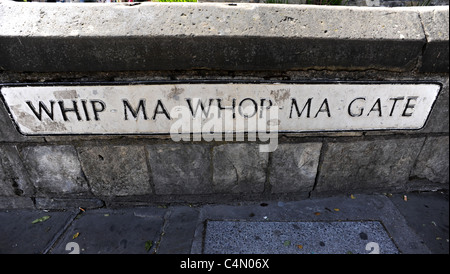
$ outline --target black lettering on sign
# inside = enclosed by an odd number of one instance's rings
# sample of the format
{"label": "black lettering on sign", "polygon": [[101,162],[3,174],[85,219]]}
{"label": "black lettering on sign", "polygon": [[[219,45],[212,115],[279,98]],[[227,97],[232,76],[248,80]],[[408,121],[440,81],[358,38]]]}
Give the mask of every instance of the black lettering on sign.
{"label": "black lettering on sign", "polygon": [[218,110],[218,118],[222,117],[221,116],[221,110],[230,109],[232,109],[233,113],[232,111],[233,119],[235,119],[235,110],[236,100],[234,97],[232,101],[232,106],[228,106],[224,107],[221,106],[221,100],[223,99],[218,99],[220,98],[216,99],[217,100]]}
{"label": "black lettering on sign", "polygon": [[[238,108],[239,114],[245,118],[250,118],[254,116],[257,112],[258,110],[258,106],[256,102],[256,101],[251,98],[244,98],[240,103]],[[250,100],[252,103],[254,107],[254,110],[252,114],[251,115],[247,114],[244,114],[242,111],[242,106],[245,101],[248,101],[246,100]]]}
{"label": "black lettering on sign", "polygon": [[[101,120],[99,118],[99,117],[98,113],[104,111],[106,107],[106,105],[103,101],[99,100],[90,100],[91,105],[94,116],[95,121]],[[86,119],[86,121],[90,121],[91,120],[87,104],[87,100],[81,100],[82,105],[83,109]]]}
{"label": "black lettering on sign", "polygon": [[137,119],[139,113],[142,109],[142,112],[144,120],[146,120],[148,119],[146,114],[145,105],[145,99],[141,99],[139,102],[137,109],[135,109],[132,107],[127,99],[122,99],[122,100],[124,107],[124,116],[125,120],[128,120],[128,114],[127,109],[129,110],[134,118]]}
{"label": "black lettering on sign", "polygon": [[392,116],[396,105],[397,101],[402,100],[404,100],[404,97],[394,97],[396,98],[391,98],[389,99],[394,101],[390,112],[389,116]]}
{"label": "black lettering on sign", "polygon": [[[261,98],[261,102],[260,105],[261,109],[260,110],[260,114],[259,118],[263,118],[263,111],[264,103],[266,100],[265,98]],[[269,106],[266,107],[266,110],[269,110],[272,106],[273,105],[271,100],[269,99],[268,98]]]}
{"label": "black lettering on sign", "polygon": [[39,104],[39,109],[37,112],[31,101],[26,101],[26,103],[30,108],[36,117],[41,121],[42,121],[42,110],[46,113],[49,118],[53,121],[54,117],[53,108],[55,101],[50,101],[50,111],[47,107],[42,101],[39,101],[38,106]]}
{"label": "black lettering on sign", "polygon": [[[98,114],[106,109],[106,104],[101,100],[90,100],[94,114],[94,118],[96,121],[100,120]],[[100,107],[97,107],[98,106]]]}
{"label": "black lettering on sign", "polygon": [[200,99],[196,98],[195,101],[197,101],[197,105],[195,109],[195,113],[191,102],[191,98],[185,98],[185,100],[186,100],[192,115],[195,118],[197,115],[199,105],[204,116],[204,118],[206,118],[208,117],[211,105],[214,100],[215,99],[209,99],[209,104],[207,110],[205,110],[205,107],[203,103]]}
{"label": "black lettering on sign", "polygon": [[[311,107],[311,103],[313,98],[311,96],[306,102],[303,107],[301,111],[299,111],[299,110],[296,99],[294,98],[291,99],[291,108],[289,118],[292,118],[292,113],[294,108],[294,106],[296,111],[298,119],[302,114],[306,107],[307,114],[306,112],[306,118],[310,118]],[[327,98],[325,98],[319,108],[314,117],[315,118],[322,112],[326,112],[328,117],[331,117],[331,115]]]}
{"label": "black lettering on sign", "polygon": [[352,117],[359,117],[363,114],[364,108],[365,107],[361,107],[360,109],[360,112],[357,114],[355,114],[352,110],[352,106],[354,102],[358,100],[363,100],[363,101],[367,100],[363,97],[359,97],[357,98],[356,98],[349,104],[348,109],[348,114]]}
{"label": "black lettering on sign", "polygon": [[83,120],[82,119],[79,112],[77,102],[76,100],[72,100],[72,108],[66,108],[64,105],[64,101],[60,100],[58,103],[60,107],[61,113],[65,122],[69,120],[66,114],[68,112],[73,112],[75,113],[78,120],[79,121]]}
{"label": "black lettering on sign", "polygon": [[[72,107],[67,107],[66,103],[62,100],[57,101],[61,115],[64,121],[70,121],[67,113],[73,113],[78,121],[83,121],[82,113],[84,116],[86,121],[90,121],[91,117],[89,112],[88,101],[83,99],[81,100],[82,112],[81,112],[77,101],[71,99]],[[32,111],[36,118],[42,121],[44,112],[53,122],[55,118],[54,115],[54,104],[57,102],[50,100],[49,102],[50,106],[49,108],[43,101],[39,101],[37,110],[31,101],[26,101],[26,103]],[[99,100],[88,100],[91,104],[94,115],[94,120],[100,120],[99,113],[106,109],[106,105],[103,101]]]}
{"label": "black lettering on sign", "polygon": [[90,121],[90,119],[86,104],[87,104],[87,100],[81,100],[82,104],[82,105],[86,119],[86,121]]}
{"label": "black lettering on sign", "polygon": [[[315,119],[318,116],[319,112],[326,112],[328,117],[332,117],[331,116],[330,112],[327,98],[325,98],[323,102],[322,103],[322,104],[314,117]],[[322,107],[326,106],[325,107],[325,108]]]}
{"label": "black lettering on sign", "polygon": [[378,111],[378,116],[380,117],[382,116],[381,103],[380,98],[378,98],[368,113],[367,116],[369,116],[372,111]]}
{"label": "black lettering on sign", "polygon": [[306,107],[307,107],[307,112],[306,117],[309,118],[310,118],[310,116],[311,102],[313,98],[309,98],[303,107],[301,112],[300,113],[297,104],[297,102],[295,98],[292,98],[291,103],[291,107],[290,114],[289,118],[292,118],[292,111],[295,105],[295,107],[297,115],[297,117],[301,117],[302,114]]}
{"label": "black lettering on sign", "polygon": [[[159,114],[165,114],[167,118],[168,119],[170,120],[171,119],[166,109],[162,103],[161,100],[158,100],[157,103],[156,108],[155,106],[154,114],[152,118],[154,120],[156,119],[156,115]],[[158,110],[160,108],[163,110]]]}
{"label": "black lettering on sign", "polygon": [[412,112],[408,113],[406,113],[408,109],[412,109],[411,110],[414,108],[415,104],[410,104],[411,100],[417,100],[418,96],[411,96],[413,97],[408,97],[407,102],[405,106],[404,110],[402,114],[402,116],[407,117],[408,117],[412,116]]}

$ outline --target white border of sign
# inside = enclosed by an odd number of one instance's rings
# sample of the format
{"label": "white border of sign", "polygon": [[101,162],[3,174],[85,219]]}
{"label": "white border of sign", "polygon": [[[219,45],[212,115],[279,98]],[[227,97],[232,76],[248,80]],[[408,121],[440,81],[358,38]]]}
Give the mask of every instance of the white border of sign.
{"label": "white border of sign", "polygon": [[[250,132],[264,130],[271,130],[270,124],[277,123],[276,132],[290,133],[385,130],[417,130],[423,128],[441,89],[441,83],[421,82],[227,82],[178,82],[91,83],[67,83],[15,85],[2,84],[1,94],[10,114],[18,129],[23,135],[136,135],[169,134],[178,117],[172,115],[182,108],[189,112],[194,123],[200,118],[203,124],[214,119],[222,119],[222,128],[215,128],[220,132]],[[249,128],[249,123],[253,123],[252,119],[267,119],[267,127],[263,129]],[[277,108],[277,122],[264,115],[270,108]],[[200,133],[191,124],[191,133]]]}

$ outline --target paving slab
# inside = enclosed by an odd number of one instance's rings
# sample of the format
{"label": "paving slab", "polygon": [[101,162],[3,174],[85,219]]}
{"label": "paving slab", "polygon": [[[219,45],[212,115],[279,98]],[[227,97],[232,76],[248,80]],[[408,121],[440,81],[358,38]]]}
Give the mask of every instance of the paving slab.
{"label": "paving slab", "polygon": [[[45,253],[56,240],[75,217],[77,213],[72,211],[66,212],[49,212],[33,210],[12,210],[10,211],[4,211],[0,212],[0,254],[36,254]],[[34,220],[41,219],[41,222]],[[49,215],[49,218],[44,217]]]}
{"label": "paving slab", "polygon": [[406,219],[408,224],[424,242],[433,254],[449,254],[449,205],[448,192],[427,192],[425,193],[408,193],[406,196],[398,194],[392,196],[391,200]]}
{"label": "paving slab", "polygon": [[104,209],[88,211],[79,215],[70,226],[67,230],[64,235],[50,252],[54,254],[67,254],[74,251],[71,246],[76,245],[77,251],[82,254],[152,254],[160,238],[160,234],[163,223],[164,211],[156,208],[143,208],[120,210],[116,210]]}
{"label": "paving slab", "polygon": [[207,221],[203,253],[208,254],[366,254],[370,253],[397,254],[398,250],[381,223],[377,221],[311,222],[255,222],[223,221]]}
{"label": "paving slab", "polygon": [[168,209],[165,216],[165,223],[163,228],[161,240],[156,251],[157,254],[190,254],[193,239],[198,219],[200,210],[196,208],[192,208],[188,206],[173,206]]}

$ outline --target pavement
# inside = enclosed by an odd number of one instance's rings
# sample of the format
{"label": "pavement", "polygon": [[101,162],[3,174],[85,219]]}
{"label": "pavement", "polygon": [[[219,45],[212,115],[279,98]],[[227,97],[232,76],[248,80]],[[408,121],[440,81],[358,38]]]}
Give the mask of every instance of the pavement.
{"label": "pavement", "polygon": [[391,254],[449,254],[449,210],[448,192],[429,192],[387,195],[368,195],[360,194],[322,198],[312,198],[295,201],[282,201],[244,202],[232,204],[178,205],[162,205],[128,208],[104,208],[85,210],[76,209],[61,211],[35,210],[0,210],[0,254],[186,254],[366,254],[370,253]]}

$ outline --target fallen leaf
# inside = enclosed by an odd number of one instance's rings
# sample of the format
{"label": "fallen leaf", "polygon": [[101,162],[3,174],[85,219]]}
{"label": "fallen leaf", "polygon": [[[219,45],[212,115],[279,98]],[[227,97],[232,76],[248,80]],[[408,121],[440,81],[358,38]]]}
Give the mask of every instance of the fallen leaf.
{"label": "fallen leaf", "polygon": [[351,199],[356,199],[356,198],[352,193],[350,196]]}
{"label": "fallen leaf", "polygon": [[283,245],[284,243],[284,246],[290,246],[291,242],[289,240],[285,240],[287,241],[284,241]]}
{"label": "fallen leaf", "polygon": [[319,212],[315,212],[314,215],[318,216],[322,213]]}
{"label": "fallen leaf", "polygon": [[145,242],[145,249],[148,253],[149,252],[153,245],[153,242],[149,240]]}
{"label": "fallen leaf", "polygon": [[81,207],[79,207],[79,211],[80,209],[82,212],[86,212],[84,211],[86,210]]}
{"label": "fallen leaf", "polygon": [[110,215],[108,214],[104,214],[105,217],[108,217]]}
{"label": "fallen leaf", "polygon": [[49,219],[51,217],[47,215],[45,216],[44,216],[40,218],[36,219],[32,221],[32,224],[37,224],[35,223],[43,222]]}
{"label": "fallen leaf", "polygon": [[78,232],[74,234],[72,239],[74,239],[78,237],[80,233]]}
{"label": "fallen leaf", "polygon": [[302,245],[298,245],[296,246],[300,249],[303,249],[303,246]]}
{"label": "fallen leaf", "polygon": [[440,237],[436,237],[436,240],[442,240],[442,238]]}
{"label": "fallen leaf", "polygon": [[341,210],[338,208],[334,208],[334,212],[335,211],[337,212]]}

